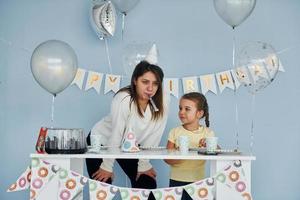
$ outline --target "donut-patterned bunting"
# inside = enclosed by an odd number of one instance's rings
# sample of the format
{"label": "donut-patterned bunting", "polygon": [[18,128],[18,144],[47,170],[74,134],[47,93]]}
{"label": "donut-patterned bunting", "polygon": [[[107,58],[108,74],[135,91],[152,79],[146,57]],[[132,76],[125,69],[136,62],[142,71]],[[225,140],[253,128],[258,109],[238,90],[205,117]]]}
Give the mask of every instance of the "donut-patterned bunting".
{"label": "donut-patterned bunting", "polygon": [[123,152],[139,152],[140,150],[137,144],[136,137],[134,133],[130,130],[126,135],[124,139],[123,140],[122,144],[121,149]]}
{"label": "donut-patterned bunting", "polygon": [[90,199],[93,200],[108,200],[113,199],[115,195],[116,195],[119,190],[118,188],[112,185],[105,183],[89,179],[89,189]]}

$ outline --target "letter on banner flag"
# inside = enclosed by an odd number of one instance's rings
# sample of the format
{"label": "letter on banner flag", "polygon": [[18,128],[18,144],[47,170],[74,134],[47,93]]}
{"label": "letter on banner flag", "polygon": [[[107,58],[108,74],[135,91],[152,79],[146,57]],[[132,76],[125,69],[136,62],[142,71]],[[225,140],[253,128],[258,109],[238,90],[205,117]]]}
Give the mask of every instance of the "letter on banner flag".
{"label": "letter on banner flag", "polygon": [[62,200],[70,199],[75,199],[75,197],[79,195],[83,192],[83,188],[85,184],[86,184],[88,179],[85,177],[73,171],[64,169],[60,169],[58,173],[59,175],[59,187],[57,199]]}
{"label": "letter on banner flag", "polygon": [[118,187],[116,187],[112,185],[98,181],[97,181],[90,179],[89,180],[89,190],[90,200],[100,200],[98,199],[107,200],[112,200],[119,190]]}
{"label": "letter on banner flag", "polygon": [[231,74],[232,75],[235,87],[235,89],[238,89],[239,88],[241,84],[239,79],[235,70],[230,70]]}
{"label": "letter on banner flag", "polygon": [[85,90],[89,90],[90,88],[94,88],[99,94],[100,92],[100,91],[102,80],[103,74],[101,73],[90,71],[88,72],[88,76],[87,78]]}
{"label": "letter on banner flag", "polygon": [[250,84],[251,84],[247,68],[243,66],[244,67],[239,67],[235,70],[231,70],[234,71],[237,77],[240,82],[241,83],[242,83],[246,86]]}
{"label": "letter on banner flag", "polygon": [[222,72],[216,73],[216,76],[220,91],[221,94],[226,87],[231,89],[234,90],[235,88],[232,77],[230,71],[231,70],[226,70],[228,71],[224,71]]}
{"label": "letter on banner flag", "polygon": [[7,191],[8,192],[12,192],[24,190],[29,188],[31,180],[31,171],[30,167],[27,167],[27,168],[17,180],[16,182],[11,185]]}
{"label": "letter on banner flag", "polygon": [[116,75],[106,74],[105,83],[105,87],[104,94],[105,94],[112,90],[113,91],[116,93],[120,88],[120,78],[122,78],[118,75]]}
{"label": "letter on banner flag", "polygon": [[249,188],[248,183],[245,177],[245,173],[242,167],[242,163],[239,159],[238,161],[236,161],[231,165],[230,165],[216,175],[216,181],[221,182],[221,183],[226,185],[239,194],[244,198],[242,199],[251,200],[252,200],[251,193],[249,192]]}
{"label": "letter on banner flag", "polygon": [[210,74],[206,75],[200,76],[200,81],[202,93],[205,95],[208,91],[214,92],[212,93],[217,94],[217,88],[215,79],[215,75],[213,74]]}
{"label": "letter on banner flag", "polygon": [[197,82],[197,77],[184,77],[186,78],[182,78],[183,84],[183,89],[184,93],[195,92],[199,92],[198,81]]}
{"label": "letter on banner flag", "polygon": [[61,168],[57,166],[49,163],[45,161],[41,160],[37,158],[33,158],[31,162],[32,176],[32,178],[30,188],[30,199],[36,199],[42,190],[54,177],[59,170]]}
{"label": "letter on banner flag", "polygon": [[248,68],[252,77],[255,83],[256,82],[259,80],[259,77],[266,78],[264,79],[269,79],[266,69],[262,64],[258,65],[259,64],[255,64],[248,66]]}
{"label": "letter on banner flag", "polygon": [[151,190],[156,200],[175,199],[181,199],[181,198],[183,191],[183,187],[169,187],[171,188],[167,188],[155,189]]}
{"label": "letter on banner flag", "polygon": [[178,92],[179,94],[178,87],[178,79],[176,78],[166,78],[164,81],[164,91],[168,93],[168,94],[172,94],[174,96],[178,98]]}
{"label": "letter on banner flag", "polygon": [[147,200],[149,196],[150,192],[148,189],[144,189],[130,188],[121,188],[120,186],[119,190],[121,195],[122,200]]}
{"label": "letter on banner flag", "polygon": [[213,200],[214,198],[214,196],[212,190],[213,190],[215,186],[215,182],[214,178],[207,178],[188,185],[184,186],[184,189],[189,195],[192,199],[203,200]]}
{"label": "letter on banner flag", "polygon": [[71,85],[74,84],[78,86],[78,88],[82,90],[83,83],[86,70],[79,68],[78,67],[76,75],[72,83],[71,84]]}

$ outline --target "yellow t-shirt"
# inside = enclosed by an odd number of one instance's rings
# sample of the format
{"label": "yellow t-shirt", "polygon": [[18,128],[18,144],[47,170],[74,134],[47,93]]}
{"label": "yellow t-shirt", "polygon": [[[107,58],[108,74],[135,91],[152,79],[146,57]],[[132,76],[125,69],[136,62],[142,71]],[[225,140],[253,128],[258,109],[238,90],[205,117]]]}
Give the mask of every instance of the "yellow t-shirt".
{"label": "yellow t-shirt", "polygon": [[[170,165],[171,167],[170,173],[170,177],[173,181],[174,180],[186,182],[194,182],[203,179],[205,176],[205,161],[203,160],[182,160],[182,162],[174,165]],[[214,136],[214,132],[208,128],[203,126],[200,126],[198,130],[192,131],[186,130],[182,125],[171,130],[169,134],[168,140],[173,143],[174,143],[177,149],[179,145],[178,140],[179,136],[184,135],[188,136],[189,138],[189,147],[191,148],[195,148],[199,147],[199,143],[200,139]]]}

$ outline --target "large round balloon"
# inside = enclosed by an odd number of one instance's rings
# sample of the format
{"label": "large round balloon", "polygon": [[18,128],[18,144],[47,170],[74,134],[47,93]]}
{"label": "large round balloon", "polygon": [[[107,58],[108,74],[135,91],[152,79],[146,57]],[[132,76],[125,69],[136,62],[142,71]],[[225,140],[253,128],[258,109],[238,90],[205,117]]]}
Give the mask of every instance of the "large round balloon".
{"label": "large round balloon", "polygon": [[216,11],[221,18],[229,25],[234,28],[243,22],[252,12],[255,6],[256,2],[256,0],[214,0],[214,6]]}
{"label": "large round balloon", "polygon": [[113,2],[116,6],[119,11],[126,14],[127,13],[132,9],[138,4],[140,0],[112,0]]}
{"label": "large round balloon", "polygon": [[37,46],[32,55],[31,60],[31,70],[34,77],[37,82],[46,90],[54,95],[59,93],[69,86],[75,77],[77,70],[77,57],[74,51],[71,46],[66,43],[62,41],[56,40],[49,40],[44,42]]}
{"label": "large round balloon", "polygon": [[262,42],[253,42],[248,44],[239,52],[238,51],[236,66],[236,73],[239,80],[242,83],[248,88],[249,92],[253,94],[269,85],[275,78],[279,68],[279,59],[274,48],[269,44]]}
{"label": "large round balloon", "polygon": [[123,57],[122,55],[123,66],[125,73],[126,76],[131,77],[133,71],[136,65],[141,61],[145,59],[152,45],[152,43],[150,42],[133,42],[129,44],[125,46],[125,47],[123,50]]}

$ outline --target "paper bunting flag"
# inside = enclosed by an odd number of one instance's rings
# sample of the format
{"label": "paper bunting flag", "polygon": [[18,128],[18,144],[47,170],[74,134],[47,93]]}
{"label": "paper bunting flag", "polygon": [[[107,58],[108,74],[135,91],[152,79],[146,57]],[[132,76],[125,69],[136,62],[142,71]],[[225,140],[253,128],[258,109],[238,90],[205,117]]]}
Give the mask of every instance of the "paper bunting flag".
{"label": "paper bunting flag", "polygon": [[121,188],[120,186],[119,190],[121,195],[122,200],[147,200],[149,196],[150,192],[148,189],[144,189],[130,188]]}
{"label": "paper bunting flag", "polygon": [[77,71],[76,75],[72,83],[70,84],[72,85],[74,84],[78,86],[78,88],[82,90],[83,84],[84,79],[86,70],[78,68]]}
{"label": "paper bunting flag", "polygon": [[230,71],[231,70],[226,70],[228,71],[224,71],[222,72],[216,73],[216,77],[218,85],[219,85],[220,93],[222,93],[225,88],[229,88],[233,90],[235,89],[235,88],[232,77]]}
{"label": "paper bunting flag", "polygon": [[32,173],[32,177],[36,177],[35,178],[31,180],[30,189],[30,199],[36,199],[36,198],[39,194],[53,178],[56,174],[60,168],[60,167],[57,166],[49,163],[43,160],[36,158],[32,158],[31,165]]}
{"label": "paper bunting flag", "polygon": [[136,137],[134,133],[130,127],[127,133],[123,139],[121,149],[124,152],[139,152],[140,150],[137,143]]}
{"label": "paper bunting flag", "polygon": [[212,200],[214,199],[213,190],[215,187],[215,182],[214,178],[206,178],[208,179],[201,180],[197,182],[184,186],[184,189],[189,195],[192,199],[203,200]]}
{"label": "paper bunting flag", "polygon": [[88,89],[94,88],[99,94],[100,92],[100,91],[102,80],[103,74],[91,71],[88,72],[88,76],[87,78],[85,90],[90,90]]}
{"label": "paper bunting flag", "polygon": [[183,187],[171,187],[169,188],[164,188],[151,190],[156,200],[174,200],[181,199],[181,198],[183,191]]}
{"label": "paper bunting flag", "polygon": [[105,183],[97,181],[90,179],[89,180],[89,190],[90,200],[100,200],[98,199],[105,200],[112,200],[119,190],[118,187],[116,187],[112,185]]}
{"label": "paper bunting flag", "polygon": [[242,162],[240,161],[236,161],[231,165],[230,165],[227,167],[222,171],[218,173],[217,174],[215,179],[219,182],[224,184],[233,190],[237,192],[246,200],[252,200],[251,193],[250,193],[247,185],[247,181],[245,178],[245,173],[242,167]]}
{"label": "paper bunting flag", "polygon": [[105,79],[105,85],[104,94],[109,93],[107,92],[112,91],[116,93],[120,88],[120,82],[121,76],[116,75],[106,74]]}
{"label": "paper bunting flag", "polygon": [[200,76],[200,80],[201,90],[204,95],[209,91],[214,92],[212,93],[217,94],[217,88],[215,79],[215,75],[213,74],[210,74],[206,75]]}
{"label": "paper bunting flag", "polygon": [[178,79],[176,78],[166,78],[164,81],[164,91],[168,93],[166,94],[171,94],[176,97],[178,98],[179,97],[178,92],[179,94],[178,87]]}
{"label": "paper bunting flag", "polygon": [[250,78],[249,75],[248,70],[247,68],[243,66],[244,67],[239,67],[235,70],[231,70],[235,72],[236,76],[240,82],[241,83],[245,85],[243,86],[247,86],[251,84]]}
{"label": "paper bunting flag", "polygon": [[183,90],[185,94],[191,92],[199,92],[198,81],[197,82],[197,77],[184,77],[186,78],[182,78],[183,84]]}
{"label": "paper bunting flag", "polygon": [[260,78],[269,79],[265,66],[261,64],[252,64],[254,65],[249,65],[248,68],[253,79],[253,81],[254,83],[258,81]]}
{"label": "paper bunting flag", "polygon": [[59,183],[58,198],[56,199],[63,200],[69,200],[73,199],[80,194],[83,190],[84,185],[87,183],[88,179],[85,177],[73,171],[64,169],[60,169],[58,172]]}
{"label": "paper bunting flag", "polygon": [[27,168],[17,180],[16,182],[11,185],[7,191],[8,192],[12,192],[24,190],[29,188],[31,180],[31,171],[30,167],[27,167]]}
{"label": "paper bunting flag", "polygon": [[235,70],[230,70],[234,83],[236,91],[240,86],[241,84],[239,79]]}

